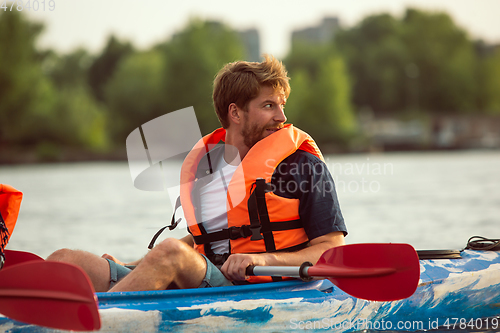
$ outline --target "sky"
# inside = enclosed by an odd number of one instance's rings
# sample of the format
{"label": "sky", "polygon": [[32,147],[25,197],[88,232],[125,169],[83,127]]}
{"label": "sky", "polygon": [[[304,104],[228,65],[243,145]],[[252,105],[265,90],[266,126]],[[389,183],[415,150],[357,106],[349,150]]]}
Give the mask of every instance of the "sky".
{"label": "sky", "polygon": [[146,49],[155,44],[169,39],[175,33],[183,29],[190,18],[212,19],[219,20],[238,30],[255,28],[259,31],[261,40],[261,53],[269,53],[283,58],[288,52],[292,30],[318,25],[325,16],[337,16],[344,27],[351,27],[370,14],[385,12],[401,17],[407,7],[411,7],[433,11],[444,11],[451,15],[456,23],[467,31],[475,39],[480,38],[490,43],[500,43],[500,0],[364,0],[346,1],[324,0],[256,0],[249,1],[223,0],[190,0],[180,1],[158,0],[139,1],[123,0],[50,0],[55,7],[54,11],[49,10],[49,0],[45,0],[46,4],[45,11],[40,8],[36,12],[32,10],[28,13],[30,17],[45,24],[45,30],[39,41],[39,47],[54,49],[64,54],[81,46],[94,53],[98,53],[104,46],[110,34],[114,34],[124,40],[128,40],[140,49]]}

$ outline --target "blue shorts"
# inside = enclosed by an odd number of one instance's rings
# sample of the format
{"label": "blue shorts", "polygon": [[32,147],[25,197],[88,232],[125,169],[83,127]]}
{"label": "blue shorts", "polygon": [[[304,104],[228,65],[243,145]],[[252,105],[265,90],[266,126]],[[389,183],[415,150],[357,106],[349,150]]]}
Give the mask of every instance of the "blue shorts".
{"label": "blue shorts", "polygon": [[[234,284],[227,279],[217,267],[209,260],[203,255],[201,255],[205,258],[207,265],[207,270],[204,278],[202,282],[198,288],[215,287],[227,286],[231,286]],[[109,287],[110,289],[123,278],[132,271],[132,268],[118,264],[113,261],[109,259],[105,259],[108,261],[110,269],[110,283]]]}

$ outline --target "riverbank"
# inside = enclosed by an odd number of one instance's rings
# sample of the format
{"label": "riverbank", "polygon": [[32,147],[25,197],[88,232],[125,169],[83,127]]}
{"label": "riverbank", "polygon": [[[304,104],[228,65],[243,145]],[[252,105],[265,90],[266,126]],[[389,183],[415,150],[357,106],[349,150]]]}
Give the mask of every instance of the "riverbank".
{"label": "riverbank", "polygon": [[[79,148],[63,147],[37,147],[33,148],[25,147],[17,147],[13,148],[0,148],[0,165],[15,165],[32,164],[55,163],[99,162],[127,161],[127,155],[126,148],[122,147],[106,152],[93,152]],[[368,147],[358,147],[352,150],[346,150],[334,145],[321,145],[320,147],[324,155],[340,155],[359,154],[376,153],[421,152],[458,151],[481,150],[500,150],[499,148],[493,147],[436,147],[422,146],[403,143],[383,146],[377,145],[372,145]]]}
{"label": "riverbank", "polygon": [[48,163],[65,163],[91,161],[127,161],[127,156],[125,146],[104,152],[98,152],[86,150],[81,148],[67,147],[63,147],[50,144],[41,144],[34,147],[19,146],[13,147],[0,147],[0,165],[23,164]]}

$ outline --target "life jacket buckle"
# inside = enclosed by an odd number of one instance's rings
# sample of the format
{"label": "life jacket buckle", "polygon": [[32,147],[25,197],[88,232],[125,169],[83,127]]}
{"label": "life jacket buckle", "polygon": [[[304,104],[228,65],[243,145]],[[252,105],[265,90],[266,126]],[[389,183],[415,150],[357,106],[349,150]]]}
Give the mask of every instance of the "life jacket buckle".
{"label": "life jacket buckle", "polygon": [[241,238],[245,238],[244,230],[240,227],[233,226],[228,228],[229,232],[229,239],[234,240]]}
{"label": "life jacket buckle", "polygon": [[252,234],[251,239],[251,241],[255,241],[263,239],[263,237],[261,233],[261,227],[260,225],[258,226],[250,226],[250,230]]}

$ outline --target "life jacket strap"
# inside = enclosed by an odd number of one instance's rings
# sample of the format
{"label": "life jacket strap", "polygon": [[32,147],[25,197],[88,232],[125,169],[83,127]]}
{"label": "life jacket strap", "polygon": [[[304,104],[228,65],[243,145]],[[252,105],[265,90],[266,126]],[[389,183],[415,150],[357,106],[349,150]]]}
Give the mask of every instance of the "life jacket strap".
{"label": "life jacket strap", "polygon": [[4,252],[5,246],[6,246],[9,239],[10,234],[8,229],[0,212],[0,268],[1,270],[3,266],[5,261],[5,256]]}
{"label": "life jacket strap", "polygon": [[263,238],[267,252],[274,252],[276,249],[274,238],[272,231],[272,224],[269,217],[265,195],[266,192],[272,192],[272,187],[262,178],[258,178],[254,184],[255,188],[248,199],[248,209],[251,226],[253,229],[253,240],[258,240]]}
{"label": "life jacket strap", "polygon": [[[251,223],[255,235],[253,240],[264,239],[266,252],[276,252],[276,246],[274,236],[272,232],[272,224],[270,220],[265,195],[266,192],[273,191],[269,184],[262,178],[257,178],[255,184],[255,188],[248,201],[248,210]],[[272,281],[281,281],[282,277],[272,277]],[[261,237],[260,231],[263,233]],[[253,214],[254,218],[251,218]],[[259,216],[256,219],[255,216]]]}
{"label": "life jacket strap", "polygon": [[160,229],[153,237],[149,245],[148,244],[148,249],[152,249],[157,239],[163,231],[168,227],[170,231],[171,230],[175,229],[182,219],[182,218],[175,220],[175,214],[177,210],[181,205],[180,196],[177,199],[171,221],[171,224]]}
{"label": "life jacket strap", "polygon": [[[223,240],[235,240],[241,238],[245,238],[249,237],[253,235],[251,225],[244,225],[240,227],[232,227],[223,229],[217,232],[209,233],[196,236],[192,235],[196,244],[205,244]],[[302,228],[302,224],[300,219],[293,220],[276,222],[270,223],[270,227],[262,228],[261,232],[269,232],[296,229]]]}

